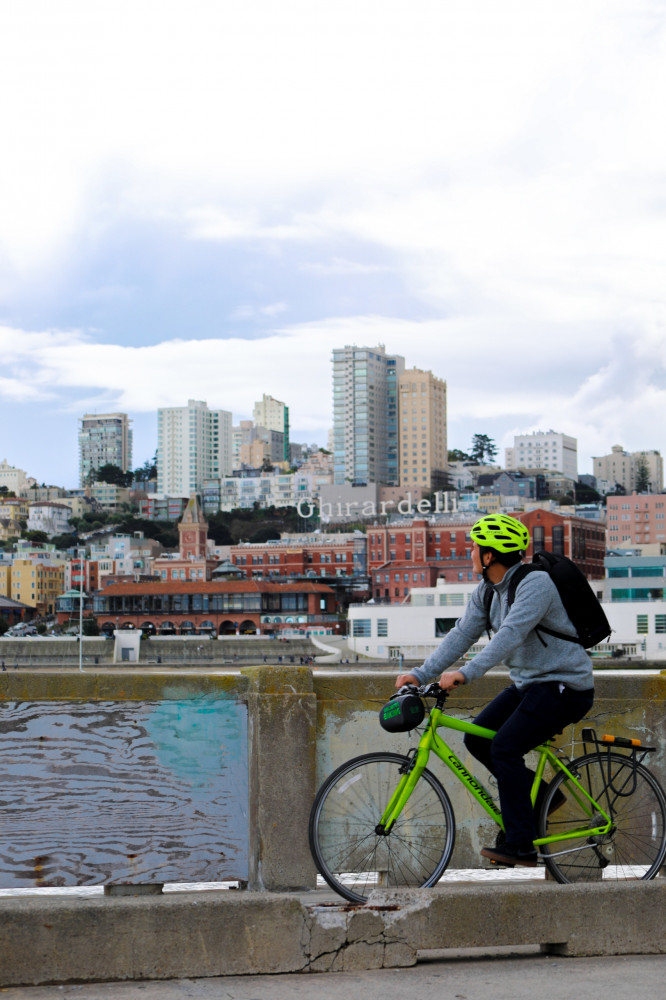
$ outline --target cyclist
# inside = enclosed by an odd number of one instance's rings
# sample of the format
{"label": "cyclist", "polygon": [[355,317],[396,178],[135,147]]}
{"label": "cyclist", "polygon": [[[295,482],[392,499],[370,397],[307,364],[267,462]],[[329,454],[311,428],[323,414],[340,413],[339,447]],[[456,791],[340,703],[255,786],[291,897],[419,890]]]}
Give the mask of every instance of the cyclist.
{"label": "cyclist", "polygon": [[[547,635],[544,640],[534,627],[540,625],[576,638],[576,631],[565,611],[554,583],[547,572],[529,572],[517,585],[512,606],[507,605],[510,578],[522,561],[529,543],[529,531],[520,521],[506,515],[492,514],[479,519],[471,529],[473,570],[483,577],[459,621],[421,666],[398,676],[396,686],[426,683],[442,671],[438,684],[444,690],[476,680],[494,666],[505,662],[512,682],[474,720],[477,724],[498,731],[492,740],[466,735],[466,748],[496,777],[506,840],[480,853],[500,865],[533,867],[537,864],[535,815],[548,786],[542,782],[536,810],[531,805],[530,794],[534,773],[526,767],[524,757],[530,750],[585,716],[593,704],[594,694],[591,660],[580,643]],[[489,616],[494,634],[486,647],[458,670],[448,670],[480,637],[488,626],[483,597],[487,585],[494,591]],[[564,795],[554,798],[550,812],[564,803]]]}

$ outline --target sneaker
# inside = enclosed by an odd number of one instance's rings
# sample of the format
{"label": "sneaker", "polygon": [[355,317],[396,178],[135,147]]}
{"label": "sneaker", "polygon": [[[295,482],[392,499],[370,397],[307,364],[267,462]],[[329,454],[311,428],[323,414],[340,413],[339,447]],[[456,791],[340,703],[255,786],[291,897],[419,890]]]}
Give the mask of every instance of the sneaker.
{"label": "sneaker", "polygon": [[537,852],[533,850],[531,851],[521,851],[505,845],[501,848],[483,848],[480,853],[483,857],[487,858],[493,863],[509,867],[519,866],[526,867],[537,867]]}

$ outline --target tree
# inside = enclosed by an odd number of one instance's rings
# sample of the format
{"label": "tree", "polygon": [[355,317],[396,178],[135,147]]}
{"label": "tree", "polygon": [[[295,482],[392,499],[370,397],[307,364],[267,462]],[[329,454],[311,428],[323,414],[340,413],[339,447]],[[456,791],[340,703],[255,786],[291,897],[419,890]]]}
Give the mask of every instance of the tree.
{"label": "tree", "polygon": [[87,615],[83,617],[82,626],[82,632],[84,636],[98,636],[100,633],[97,618],[91,615]]}
{"label": "tree", "polygon": [[216,545],[231,545],[234,541],[228,525],[225,516],[222,512],[218,512],[208,517],[208,535],[213,540]]}
{"label": "tree", "polygon": [[49,542],[49,537],[46,532],[39,530],[31,530],[25,532],[24,535],[25,539],[35,544],[43,544]]}
{"label": "tree", "polygon": [[281,536],[279,531],[275,526],[265,525],[260,527],[255,531],[251,533],[248,541],[255,543],[261,543],[272,540],[279,540]]}
{"label": "tree", "polygon": [[650,483],[649,468],[646,460],[644,456],[641,456],[638,460],[636,466],[636,474],[635,489],[637,493],[645,493],[649,492]]}
{"label": "tree", "polygon": [[470,455],[467,453],[458,449],[453,449],[448,451],[448,462],[466,461],[470,461]]}
{"label": "tree", "polygon": [[478,464],[484,464],[486,459],[491,464],[497,454],[497,448],[492,438],[484,434],[474,434],[472,442],[472,449],[469,457]]}
{"label": "tree", "polygon": [[579,503],[596,503],[602,500],[601,494],[600,494],[590,486],[578,479],[575,489],[576,501]]}
{"label": "tree", "polygon": [[57,550],[67,550],[76,547],[78,543],[78,539],[77,535],[70,533],[66,533],[53,537],[51,540]]}
{"label": "tree", "polygon": [[153,458],[154,459],[145,460],[144,465],[134,470],[134,480],[143,482],[155,479],[157,478],[157,452]]}
{"label": "tree", "polygon": [[131,471],[125,472],[119,467],[108,462],[95,472],[90,473],[93,477],[94,481],[116,485],[120,487],[130,487],[134,477]]}

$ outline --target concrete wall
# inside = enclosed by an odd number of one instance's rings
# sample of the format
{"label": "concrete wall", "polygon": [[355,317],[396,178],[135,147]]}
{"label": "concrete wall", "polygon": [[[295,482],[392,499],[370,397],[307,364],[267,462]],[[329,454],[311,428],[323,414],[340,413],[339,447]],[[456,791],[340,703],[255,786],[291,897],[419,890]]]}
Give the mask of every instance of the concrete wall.
{"label": "concrete wall", "polygon": [[[0,759],[0,797],[6,804],[0,847],[4,886],[237,879],[257,890],[305,889],[315,885],[315,873],[308,846],[308,814],[317,787],[334,767],[351,757],[380,747],[405,752],[416,742],[416,736],[386,734],[378,725],[377,712],[394,691],[394,672],[261,665],[236,671],[159,669],[15,671],[0,672],[0,726],[3,731],[3,753]],[[613,672],[597,676],[597,701],[586,723],[599,731],[631,735],[658,746],[648,762],[662,783],[666,783],[666,742],[664,738],[666,675]],[[452,867],[478,867],[480,848],[496,833],[484,812],[462,793],[452,775],[434,758],[430,765],[449,791],[456,815],[457,835]],[[507,683],[507,675],[494,674],[455,692],[449,702],[451,714],[470,719]],[[562,735],[560,743],[572,757],[580,752],[580,724]],[[454,735],[450,745],[466,760],[461,738]]]}

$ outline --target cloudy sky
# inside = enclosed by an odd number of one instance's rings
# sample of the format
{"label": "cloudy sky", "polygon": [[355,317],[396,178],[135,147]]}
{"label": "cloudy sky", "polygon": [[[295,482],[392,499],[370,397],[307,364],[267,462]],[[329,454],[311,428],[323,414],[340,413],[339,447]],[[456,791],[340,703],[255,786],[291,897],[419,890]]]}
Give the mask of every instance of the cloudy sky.
{"label": "cloudy sky", "polygon": [[578,437],[580,473],[591,472],[591,455],[606,454],[613,444],[666,451],[666,128],[666,1],[656,0],[112,0],[0,0],[0,420],[3,431],[0,455],[42,481],[77,486],[77,419],[85,412],[127,411],[135,424],[134,466],[154,455],[157,408],[199,399],[246,419],[264,391],[289,404],[294,440],[325,444],[332,417],[331,351],[334,346],[379,344],[448,381],[449,447],[468,448],[474,433],[487,433],[504,449],[517,433],[553,429]]}

